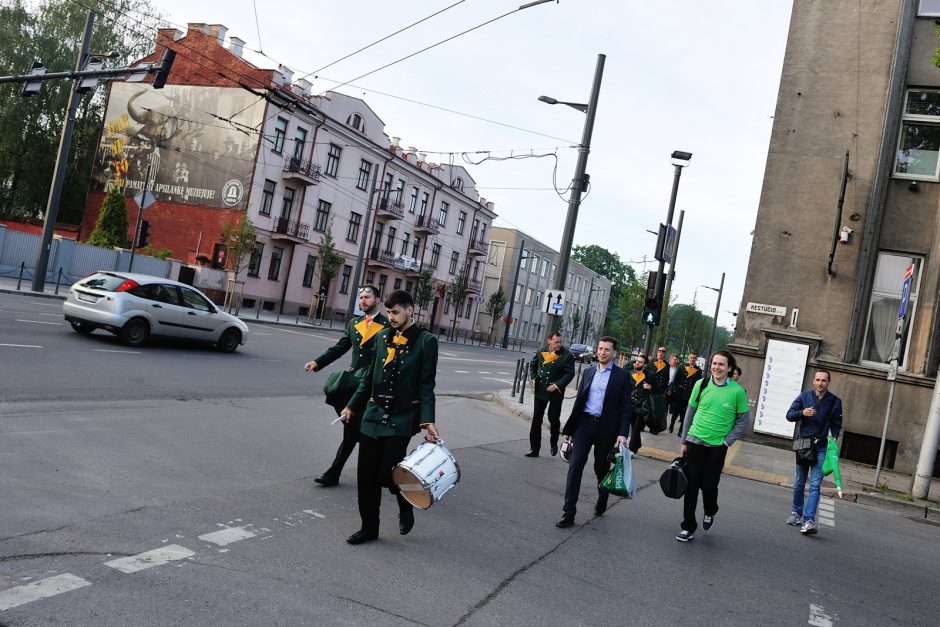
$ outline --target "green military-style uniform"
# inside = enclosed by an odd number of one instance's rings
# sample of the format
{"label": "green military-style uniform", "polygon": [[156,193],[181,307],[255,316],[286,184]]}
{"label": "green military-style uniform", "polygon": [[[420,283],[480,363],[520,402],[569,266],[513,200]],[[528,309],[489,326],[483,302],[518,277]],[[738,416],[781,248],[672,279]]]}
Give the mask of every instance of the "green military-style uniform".
{"label": "green military-style uniform", "polygon": [[[336,343],[315,359],[319,372],[348,352],[352,353],[351,365],[348,370],[358,382],[366,375],[374,357],[377,335],[389,326],[389,321],[384,315],[378,313],[373,316],[362,315],[352,318],[346,326],[344,333]],[[343,438],[331,467],[315,481],[325,485],[332,485],[337,482],[345,464],[358,442],[360,431],[360,422],[358,414],[343,425]],[[337,414],[345,407],[354,391],[337,391],[334,398],[327,400],[336,410]]]}
{"label": "green military-style uniform", "polygon": [[657,383],[651,396],[653,404],[653,414],[648,423],[651,433],[655,434],[666,429],[666,418],[667,406],[665,394],[669,386],[669,365],[667,361],[663,360],[655,360],[649,364]]}
{"label": "green military-style uniform", "polygon": [[[679,426],[678,432],[680,436],[683,430],[684,419],[688,404],[695,383],[703,378],[703,373],[701,369],[696,366],[684,365],[680,365],[673,386],[674,394],[679,395],[676,401]],[[672,431],[675,420],[675,416],[670,425],[670,432]]]}
{"label": "green military-style uniform", "polygon": [[356,415],[362,414],[358,471],[358,503],[363,533],[374,537],[378,535],[382,487],[387,487],[397,498],[402,533],[407,533],[413,524],[413,506],[404,498],[392,479],[393,468],[405,458],[410,440],[420,427],[435,422],[435,384],[439,344],[433,334],[413,324],[401,332],[390,329],[382,331],[376,338],[376,351],[366,374],[348,406]]}
{"label": "green military-style uniform", "polygon": [[[653,420],[654,403],[655,394],[661,392],[660,381],[655,372],[655,367],[648,363],[641,371],[634,370],[630,373],[634,382],[634,386],[631,398],[634,412],[634,427],[631,431],[631,449],[640,447],[640,443],[633,440],[634,435],[638,436],[645,426]],[[643,385],[648,383],[653,387],[647,391]]]}
{"label": "green military-style uniform", "polygon": [[[557,451],[557,445],[560,429],[560,416],[565,387],[573,380],[575,371],[573,354],[566,348],[562,347],[556,352],[551,352],[547,344],[542,346],[530,362],[529,368],[530,378],[535,380],[533,420],[530,426],[530,451],[527,455],[531,457],[537,456],[540,450],[543,419],[547,410],[550,429],[550,445],[553,456]],[[559,390],[552,392],[548,391],[547,387],[553,382]]]}

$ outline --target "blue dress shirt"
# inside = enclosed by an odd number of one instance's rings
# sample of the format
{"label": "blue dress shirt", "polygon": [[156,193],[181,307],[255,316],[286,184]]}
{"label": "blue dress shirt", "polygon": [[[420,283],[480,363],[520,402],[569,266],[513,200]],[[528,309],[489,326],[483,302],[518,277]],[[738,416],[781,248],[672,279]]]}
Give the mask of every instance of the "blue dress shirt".
{"label": "blue dress shirt", "polygon": [[587,399],[585,405],[585,412],[595,416],[601,416],[603,409],[603,404],[606,393],[607,386],[610,378],[611,366],[602,369],[598,364],[590,386]]}

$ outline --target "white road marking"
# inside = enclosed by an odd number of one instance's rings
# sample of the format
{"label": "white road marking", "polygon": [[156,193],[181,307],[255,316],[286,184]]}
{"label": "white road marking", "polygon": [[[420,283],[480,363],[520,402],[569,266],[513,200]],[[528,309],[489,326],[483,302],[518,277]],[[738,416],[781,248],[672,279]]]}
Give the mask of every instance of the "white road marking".
{"label": "white road marking", "polygon": [[507,376],[509,376],[513,373],[507,372],[497,372],[497,374]]}
{"label": "white road marking", "polygon": [[457,353],[451,353],[443,352],[439,352],[439,355],[442,355],[452,357],[456,357],[457,355]]}
{"label": "white road marking", "polygon": [[490,364],[495,365],[503,365],[512,366],[515,364],[507,363],[502,363],[494,364],[494,359],[474,359],[466,358],[444,357],[439,357],[439,360],[470,362],[474,362]]}
{"label": "white road marking", "polygon": [[273,335],[272,333],[260,332],[252,332],[252,335],[257,336],[269,336]]}
{"label": "white road marking", "polygon": [[477,371],[477,374],[492,374],[488,371]]}
{"label": "white road marking", "polygon": [[251,358],[249,360],[265,362],[278,363],[282,363],[283,361],[284,360],[273,359]]}
{"label": "white road marking", "polygon": [[114,353],[123,354],[141,354],[141,351],[118,350],[108,349],[92,349],[92,352]]}
{"label": "white road marking", "polygon": [[136,555],[105,562],[105,565],[129,574],[168,563],[171,561],[184,559],[196,555],[193,551],[181,546],[173,544]]}
{"label": "white road marking", "polygon": [[36,345],[30,345],[10,344],[0,344],[0,346],[6,347],[27,348],[43,348],[42,346]]}
{"label": "white road marking", "polygon": [[814,604],[810,604],[810,611],[808,624],[817,627],[833,627],[832,617],[827,614],[822,606],[819,606]]}
{"label": "white road marking", "polygon": [[61,313],[45,312],[40,312],[36,314],[38,315],[53,316],[63,317]]}
{"label": "white road marking", "polygon": [[835,527],[834,499],[827,497],[821,497],[817,512],[817,518],[819,523],[830,527]]}
{"label": "white road marking", "polygon": [[461,370],[455,370],[454,373],[461,374],[469,374],[469,371]]}
{"label": "white road marking", "polygon": [[255,533],[244,526],[228,528],[198,536],[199,539],[213,543],[219,546],[224,546],[238,541],[255,537]]}
{"label": "white road marking", "polygon": [[510,385],[513,383],[511,380],[502,379],[490,377],[482,377],[482,379],[500,382],[505,384]]}
{"label": "white road marking", "polygon": [[15,319],[15,321],[19,322],[39,324],[49,325],[62,326],[65,324],[61,322],[53,322],[39,321],[20,319]]}
{"label": "white road marking", "polygon": [[[276,330],[280,332],[297,334],[315,338],[319,339],[332,340],[336,340],[335,336],[331,337],[318,335],[311,333],[300,332],[287,329],[276,328]],[[254,331],[251,332],[254,333]]]}
{"label": "white road marking", "polygon": [[320,513],[313,510],[303,510],[304,513],[307,513],[321,519],[325,519],[326,517],[325,515],[321,514]]}
{"label": "white road marking", "polygon": [[218,359],[221,357],[209,355],[186,354],[179,354],[179,356],[184,357],[204,358],[211,359]]}
{"label": "white road marking", "polygon": [[91,585],[91,583],[75,575],[66,573],[0,591],[0,611],[2,611],[23,605],[41,599],[53,596]]}

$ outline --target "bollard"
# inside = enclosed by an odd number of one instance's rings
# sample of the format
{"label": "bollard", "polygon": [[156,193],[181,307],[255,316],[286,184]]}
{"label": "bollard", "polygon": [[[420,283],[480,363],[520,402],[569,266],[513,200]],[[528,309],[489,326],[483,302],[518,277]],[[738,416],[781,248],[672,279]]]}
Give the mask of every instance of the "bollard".
{"label": "bollard", "polygon": [[516,396],[518,383],[519,379],[520,365],[521,360],[517,360],[513,379],[512,386],[511,396],[514,397]]}
{"label": "bollard", "polygon": [[521,383],[519,393],[519,404],[523,404],[524,400],[524,394],[528,383],[528,379],[525,372],[524,364],[524,360],[522,360],[523,364],[523,369]]}
{"label": "bollard", "polygon": [[575,381],[575,389],[579,389],[579,384],[582,372],[583,363],[579,363],[578,366]]}
{"label": "bollard", "polygon": [[262,302],[258,301],[256,304],[256,320],[260,319],[260,314],[262,306]]}
{"label": "bollard", "polygon": [[23,276],[25,269],[25,261],[21,261],[19,276],[17,283],[17,291],[20,291],[21,287],[21,284]]}
{"label": "bollard", "polygon": [[63,273],[61,267],[59,267],[56,279],[55,295],[58,295],[60,286],[61,278]]}
{"label": "bollard", "polygon": [[278,306],[277,308],[276,315],[276,322],[279,322],[279,319],[281,314],[282,306]]}

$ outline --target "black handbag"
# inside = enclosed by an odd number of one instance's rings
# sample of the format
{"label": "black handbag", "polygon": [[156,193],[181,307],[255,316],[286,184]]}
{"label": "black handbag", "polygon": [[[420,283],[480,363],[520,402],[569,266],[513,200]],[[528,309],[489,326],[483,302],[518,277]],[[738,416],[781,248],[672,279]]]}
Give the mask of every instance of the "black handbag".
{"label": "black handbag", "polygon": [[795,453],[796,461],[797,464],[810,466],[817,463],[817,447],[819,443],[818,433],[810,437],[800,437],[802,420],[798,421],[794,431],[794,438],[792,447]]}
{"label": "black handbag", "polygon": [[687,479],[683,469],[685,465],[685,459],[681,457],[675,459],[672,463],[662,474],[660,478],[660,486],[665,496],[675,499],[681,498],[684,494],[687,488]]}

